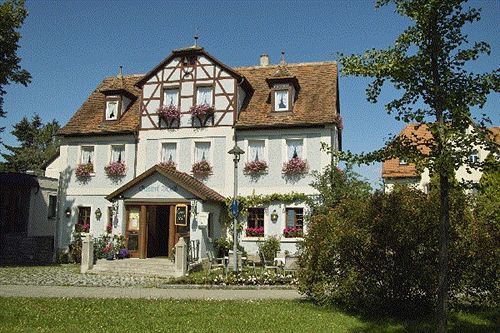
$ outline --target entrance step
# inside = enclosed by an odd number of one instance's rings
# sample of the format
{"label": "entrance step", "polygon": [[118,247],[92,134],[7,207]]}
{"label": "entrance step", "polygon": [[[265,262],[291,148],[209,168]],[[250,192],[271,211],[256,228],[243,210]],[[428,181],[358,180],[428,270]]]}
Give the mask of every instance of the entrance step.
{"label": "entrance step", "polygon": [[99,274],[128,275],[152,276],[163,277],[175,277],[175,264],[170,259],[164,258],[149,258],[145,259],[131,258],[127,258],[129,259],[113,260],[99,259],[90,272]]}

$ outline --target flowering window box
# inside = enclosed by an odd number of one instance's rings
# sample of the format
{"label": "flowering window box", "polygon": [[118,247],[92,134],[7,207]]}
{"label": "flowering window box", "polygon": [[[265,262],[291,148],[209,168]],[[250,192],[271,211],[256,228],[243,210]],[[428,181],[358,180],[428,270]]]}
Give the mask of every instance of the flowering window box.
{"label": "flowering window box", "polygon": [[250,227],[245,229],[245,233],[247,237],[264,237],[264,227],[258,227],[252,228]]}
{"label": "flowering window box", "polygon": [[211,118],[213,122],[213,116],[215,111],[214,107],[207,104],[202,104],[200,105],[195,105],[190,108],[190,112],[193,118],[197,118],[201,126],[205,126],[209,118]]}
{"label": "flowering window box", "polygon": [[76,224],[75,227],[75,232],[78,233],[88,233],[90,228],[90,225],[88,224]]}
{"label": "flowering window box", "polygon": [[92,163],[84,163],[80,164],[76,167],[75,172],[76,177],[82,179],[90,177],[94,172],[94,168]]}
{"label": "flowering window box", "polygon": [[176,169],[177,166],[175,162],[171,160],[167,160],[169,161],[164,161],[160,162],[160,166],[165,167],[163,168]]}
{"label": "flowering window box", "polygon": [[212,167],[206,160],[202,160],[202,161],[197,162],[192,165],[192,172],[195,176],[200,177],[205,177],[209,176],[212,172]]}
{"label": "flowering window box", "polygon": [[164,120],[166,123],[168,128],[173,128],[175,123],[176,125],[177,123],[177,127],[179,126],[181,113],[179,108],[177,106],[171,105],[167,105],[169,106],[162,106],[157,109],[157,112],[160,120]]}
{"label": "flowering window box", "polygon": [[307,161],[302,159],[299,157],[293,157],[293,158],[283,164],[282,171],[284,175],[290,176],[299,175],[307,173],[309,168]]}
{"label": "flowering window box", "polygon": [[126,167],[124,163],[122,162],[113,162],[108,165],[104,167],[105,172],[108,177],[121,177],[125,176],[126,172]]}
{"label": "flowering window box", "polygon": [[244,167],[244,173],[251,175],[256,175],[261,174],[266,172],[268,168],[267,161],[256,160],[255,161],[251,161],[247,162],[246,163]]}
{"label": "flowering window box", "polygon": [[303,229],[300,227],[286,227],[283,231],[283,236],[286,238],[292,238],[303,237]]}

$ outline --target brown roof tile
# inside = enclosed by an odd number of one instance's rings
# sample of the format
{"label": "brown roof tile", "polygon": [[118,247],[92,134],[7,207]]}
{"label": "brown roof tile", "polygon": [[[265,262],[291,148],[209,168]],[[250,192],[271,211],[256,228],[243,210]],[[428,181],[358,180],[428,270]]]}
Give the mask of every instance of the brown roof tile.
{"label": "brown roof tile", "polygon": [[218,193],[187,173],[179,171],[175,169],[162,166],[158,164],[152,167],[115,191],[106,197],[107,200],[111,200],[117,197],[127,190],[131,188],[150,176],[155,173],[159,173],[198,197],[203,200],[210,200],[220,202],[224,202],[225,198]]}
{"label": "brown roof tile", "polygon": [[336,62],[322,62],[320,63],[286,64],[287,74],[297,78],[300,89],[292,112],[272,112],[272,108],[270,95],[271,91],[266,80],[274,76],[280,69],[280,65],[267,66],[241,67],[235,69],[248,80],[254,90],[252,97],[240,113],[236,128],[275,127],[301,125],[322,125],[335,123],[336,117],[339,112],[338,105],[337,66]]}
{"label": "brown roof tile", "polygon": [[[130,76],[124,76],[122,80],[115,77],[109,77],[104,79],[68,122],[66,125],[59,130],[58,134],[63,136],[78,135],[110,134],[125,133],[130,133],[136,131],[139,125],[139,102],[140,90],[135,85],[143,76],[132,75]],[[118,120],[114,121],[106,121],[104,117],[105,105],[105,96],[104,91],[112,91],[115,90],[125,90],[131,97],[135,95],[135,98]]]}

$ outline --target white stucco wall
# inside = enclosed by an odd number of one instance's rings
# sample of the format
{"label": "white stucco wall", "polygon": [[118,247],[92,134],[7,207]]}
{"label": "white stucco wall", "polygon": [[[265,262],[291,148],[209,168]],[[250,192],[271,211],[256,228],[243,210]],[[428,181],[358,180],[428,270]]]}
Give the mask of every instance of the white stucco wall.
{"label": "white stucco wall", "polygon": [[55,236],[56,217],[49,217],[49,196],[52,195],[57,197],[57,192],[58,180],[50,178],[40,177],[39,176],[38,181],[40,188],[32,188],[31,190],[29,210],[28,237],[39,236]]}

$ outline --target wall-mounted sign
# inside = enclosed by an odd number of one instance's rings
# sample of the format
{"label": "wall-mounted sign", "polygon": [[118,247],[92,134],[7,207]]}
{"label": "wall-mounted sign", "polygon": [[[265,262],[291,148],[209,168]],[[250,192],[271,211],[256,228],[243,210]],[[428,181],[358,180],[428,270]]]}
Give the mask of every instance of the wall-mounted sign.
{"label": "wall-mounted sign", "polygon": [[205,228],[208,226],[209,212],[199,212],[197,216],[198,227],[201,228]]}
{"label": "wall-mounted sign", "polygon": [[187,226],[188,224],[188,216],[187,212],[188,210],[188,206],[184,204],[179,204],[175,206],[175,225],[180,226]]}

